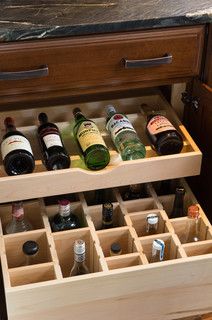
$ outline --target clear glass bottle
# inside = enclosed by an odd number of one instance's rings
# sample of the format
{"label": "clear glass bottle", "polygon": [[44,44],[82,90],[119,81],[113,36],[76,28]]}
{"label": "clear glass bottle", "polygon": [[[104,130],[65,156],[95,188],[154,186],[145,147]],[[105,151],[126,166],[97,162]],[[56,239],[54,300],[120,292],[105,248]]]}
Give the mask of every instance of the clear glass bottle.
{"label": "clear glass bottle", "polygon": [[110,256],[115,256],[120,255],[122,254],[122,250],[120,244],[118,243],[112,243],[111,247],[110,248]]}
{"label": "clear glass bottle", "polygon": [[74,244],[74,263],[70,273],[70,276],[75,276],[79,275],[88,274],[89,272],[89,270],[85,262],[85,243],[83,240],[79,239],[80,240],[76,240]]}
{"label": "clear glass bottle", "polygon": [[66,199],[63,199],[58,201],[59,207],[59,211],[50,221],[52,231],[55,232],[73,229],[80,228],[81,226],[79,219],[76,215],[71,212],[71,206],[70,201]]}
{"label": "clear glass bottle", "polygon": [[184,212],[184,199],[185,191],[184,187],[177,187],[176,189],[174,202],[172,210],[170,217],[170,218],[174,218],[183,217],[185,215]]}
{"label": "clear glass bottle", "polygon": [[123,160],[132,160],[137,159],[144,158],[146,154],[146,150],[145,147],[141,141],[131,123],[126,115],[117,112],[113,105],[107,105],[107,114],[106,127],[110,134],[114,144],[121,156]]}
{"label": "clear glass bottle", "polygon": [[196,242],[200,240],[200,219],[199,207],[196,205],[192,205],[188,207],[187,218],[186,224],[185,225],[185,229],[182,235],[182,237],[180,237],[181,242],[183,243]]}
{"label": "clear glass bottle", "polygon": [[31,241],[27,241],[23,244],[22,249],[25,256],[25,265],[29,265],[36,264],[37,262],[37,257],[39,249],[39,246],[37,242],[30,240]]}
{"label": "clear glass bottle", "polygon": [[153,213],[151,213],[147,215],[146,220],[146,235],[152,235],[157,233],[158,229],[159,218],[157,214]]}
{"label": "clear glass bottle", "polygon": [[88,119],[84,116],[79,108],[75,108],[73,111],[74,117],[75,119],[74,134],[77,140],[85,160],[85,163],[88,168],[92,170],[99,170],[105,168],[108,164],[110,160],[110,156],[109,151],[104,141],[98,128],[94,122]]}
{"label": "clear glass bottle", "polygon": [[109,202],[107,202],[102,205],[102,229],[106,229],[113,228],[113,204]]}
{"label": "clear glass bottle", "polygon": [[152,244],[152,254],[151,256],[150,263],[159,262],[163,261],[164,260],[165,244],[163,240],[159,239],[155,239]]}
{"label": "clear glass bottle", "polygon": [[24,213],[23,202],[19,201],[21,202],[16,202],[12,203],[12,219],[6,226],[5,230],[6,234],[10,234],[15,233],[28,231],[33,229],[31,224],[24,215]]}
{"label": "clear glass bottle", "polygon": [[25,174],[33,172],[35,166],[35,162],[33,154],[30,143],[25,136],[21,132],[16,129],[15,124],[13,118],[8,117],[4,119],[4,124],[6,129],[6,133],[3,137],[1,144],[1,152],[4,166],[5,170],[8,175],[16,175]]}
{"label": "clear glass bottle", "polygon": [[40,113],[38,117],[40,124],[38,128],[38,137],[40,144],[44,161],[45,167],[46,165],[47,170],[55,170],[69,168],[70,166],[70,158],[66,150],[64,145],[58,128],[55,124],[48,121],[48,117],[46,113]]}

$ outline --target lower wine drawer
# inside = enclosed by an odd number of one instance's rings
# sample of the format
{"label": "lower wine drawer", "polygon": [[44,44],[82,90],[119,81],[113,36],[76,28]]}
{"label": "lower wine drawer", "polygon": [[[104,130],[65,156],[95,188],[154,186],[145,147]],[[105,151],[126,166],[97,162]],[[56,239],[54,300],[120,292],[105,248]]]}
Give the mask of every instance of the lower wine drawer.
{"label": "lower wine drawer", "polygon": [[[187,131],[178,118],[170,105],[161,94],[159,90],[152,90],[148,91],[141,97],[127,98],[125,99],[85,103],[78,105],[86,117],[94,119],[110,152],[111,160],[108,166],[102,170],[97,171],[93,171],[86,169],[76,142],[73,138],[73,126],[74,124],[72,111],[76,105],[71,105],[16,111],[15,118],[18,128],[29,140],[36,160],[34,173],[17,176],[7,176],[1,161],[0,166],[1,202],[21,200],[33,197],[41,197],[72,192],[76,192],[113,187],[135,183],[145,182],[197,175],[200,173],[202,154]],[[146,149],[146,157],[143,159],[125,161],[117,160],[117,153],[110,137],[105,127],[106,122],[104,107],[108,104],[113,104],[117,107],[117,111],[125,113],[135,128]],[[181,134],[183,138],[183,150],[178,154],[158,156],[151,146],[145,132],[145,118],[141,111],[141,104],[146,104],[163,111]],[[37,138],[37,126],[32,125],[40,112],[46,111],[51,122],[56,122],[62,134],[65,146],[69,153],[71,160],[71,167],[67,169],[52,171],[47,171],[42,164],[40,150]],[[14,112],[10,112],[0,113],[0,120],[2,124],[5,116],[14,116]]]}
{"label": "lower wine drawer", "polygon": [[[77,215],[81,222],[82,228],[53,233],[48,219],[57,212],[57,204],[48,204],[42,199],[24,201],[24,207],[26,216],[33,226],[33,230],[28,232],[5,235],[5,228],[10,218],[11,205],[6,204],[0,205],[0,244],[1,260],[9,320],[32,320],[36,318],[56,320],[77,319],[77,320],[107,318],[114,320],[121,319],[128,320],[130,315],[134,320],[144,319],[149,320],[157,319],[162,320],[174,319],[211,311],[212,286],[210,280],[212,276],[212,227],[199,204],[200,213],[199,234],[201,239],[197,242],[183,243],[182,238],[186,225],[187,217],[173,219],[169,218],[174,199],[174,194],[158,194],[158,182],[145,184],[145,197],[134,200],[123,200],[124,187],[109,189],[109,195],[114,207],[114,228],[101,230],[101,205],[93,205],[94,191],[76,194],[75,199],[71,204],[73,213]],[[69,277],[70,271],[73,264],[73,242],[79,238],[84,240],[86,244],[86,263],[90,269],[90,274],[74,277]],[[28,240],[35,240],[39,245],[40,249],[34,264],[29,266],[24,266],[24,257],[22,251],[22,244]],[[150,263],[152,241],[157,238],[162,239],[165,243],[165,261]],[[158,213],[159,223],[157,234],[149,236],[145,235],[145,222],[148,213]],[[184,185],[186,191],[185,198],[185,213],[189,205],[198,203],[188,186],[184,180],[176,180],[177,184]],[[121,244],[122,254],[118,256],[110,256],[109,249],[113,241]]]}

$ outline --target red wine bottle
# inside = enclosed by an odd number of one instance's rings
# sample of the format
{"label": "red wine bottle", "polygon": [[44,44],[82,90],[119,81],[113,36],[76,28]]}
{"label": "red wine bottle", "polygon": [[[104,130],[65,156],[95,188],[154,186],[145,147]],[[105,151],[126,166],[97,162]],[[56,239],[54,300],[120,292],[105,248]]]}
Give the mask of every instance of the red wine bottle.
{"label": "red wine bottle", "polygon": [[40,113],[38,117],[40,124],[38,128],[38,136],[42,151],[45,166],[46,166],[47,170],[53,170],[69,168],[70,166],[70,158],[65,148],[58,128],[55,124],[48,121],[48,116],[44,113]]}
{"label": "red wine bottle", "polygon": [[4,123],[6,129],[6,133],[3,137],[1,144],[1,152],[4,166],[5,170],[8,175],[17,175],[30,173],[34,170],[35,164],[34,158],[30,144],[26,137],[20,131],[16,130],[15,124],[13,119],[9,117],[5,118]]}
{"label": "red wine bottle", "polygon": [[180,134],[168,119],[164,116],[158,113],[152,112],[151,114],[147,115],[147,121],[146,132],[149,139],[153,147],[159,156],[160,155],[166,155],[180,153],[182,149],[183,145],[183,140],[181,135]]}

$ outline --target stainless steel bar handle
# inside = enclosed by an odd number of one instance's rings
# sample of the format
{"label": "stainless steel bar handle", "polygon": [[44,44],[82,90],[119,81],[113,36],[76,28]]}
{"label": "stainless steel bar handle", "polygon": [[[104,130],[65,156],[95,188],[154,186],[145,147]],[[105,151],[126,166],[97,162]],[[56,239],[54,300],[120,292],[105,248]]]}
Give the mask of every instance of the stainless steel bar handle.
{"label": "stainless steel bar handle", "polygon": [[123,59],[125,68],[127,69],[132,68],[141,68],[152,67],[156,66],[169,64],[172,63],[172,54],[167,54],[162,57],[154,58],[150,59],[136,60]]}
{"label": "stainless steel bar handle", "polygon": [[0,72],[0,80],[21,80],[30,79],[39,78],[43,77],[48,76],[49,72],[48,66],[46,65],[44,65],[34,70],[18,71],[4,72]]}

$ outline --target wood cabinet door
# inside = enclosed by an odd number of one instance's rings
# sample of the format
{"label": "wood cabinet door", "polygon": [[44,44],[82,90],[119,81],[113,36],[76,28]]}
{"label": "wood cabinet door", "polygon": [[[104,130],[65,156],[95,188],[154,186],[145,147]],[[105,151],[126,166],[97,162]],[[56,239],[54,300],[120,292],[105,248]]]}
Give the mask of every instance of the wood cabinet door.
{"label": "wood cabinet door", "polygon": [[203,84],[199,81],[195,80],[193,84],[191,96],[198,102],[197,108],[188,103],[185,107],[185,124],[191,135],[198,145],[203,154],[203,159],[202,164],[201,175],[191,179],[192,187],[197,197],[202,204],[210,220],[212,220],[212,88],[205,84]]}

